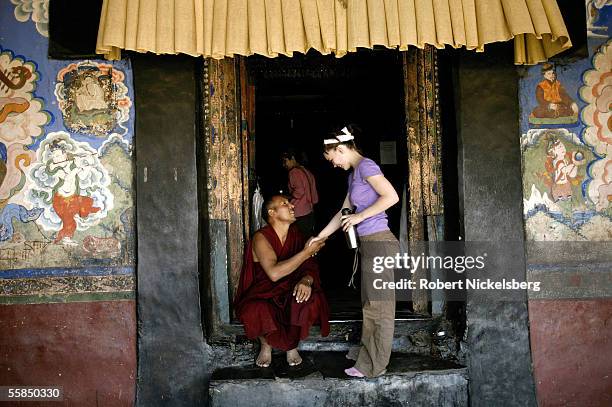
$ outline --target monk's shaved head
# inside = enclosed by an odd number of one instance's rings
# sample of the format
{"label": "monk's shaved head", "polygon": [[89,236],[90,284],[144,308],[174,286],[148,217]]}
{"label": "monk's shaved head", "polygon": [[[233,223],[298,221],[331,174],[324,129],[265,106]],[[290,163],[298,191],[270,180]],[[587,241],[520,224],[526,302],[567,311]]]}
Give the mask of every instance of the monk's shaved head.
{"label": "monk's shaved head", "polygon": [[280,201],[286,197],[280,194],[275,194],[277,195],[272,195],[267,198],[264,202],[262,206],[262,214],[267,223],[268,221],[269,223],[269,210],[274,209],[276,208]]}
{"label": "monk's shaved head", "polygon": [[[295,220],[293,209],[293,206],[290,202],[288,197],[280,194],[276,194],[271,196],[264,201],[262,214],[266,222],[270,223],[271,219],[271,211],[275,211],[277,215],[280,215],[285,220],[290,220],[291,222]],[[285,208],[290,212],[286,213],[280,214],[279,210]]]}

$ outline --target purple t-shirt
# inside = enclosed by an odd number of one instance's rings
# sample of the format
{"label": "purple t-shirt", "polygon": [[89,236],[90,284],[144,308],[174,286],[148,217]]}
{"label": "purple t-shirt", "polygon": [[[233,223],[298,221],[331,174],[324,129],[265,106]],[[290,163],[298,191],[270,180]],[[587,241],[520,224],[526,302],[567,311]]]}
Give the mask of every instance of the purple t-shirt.
{"label": "purple t-shirt", "polygon": [[[361,212],[376,202],[380,196],[368,182],[365,178],[376,175],[382,175],[382,172],[378,165],[372,160],[364,157],[349,176],[348,182],[349,184],[349,199],[352,205],[356,206],[356,214]],[[366,219],[356,226],[357,235],[364,236],[389,229],[385,211]]]}

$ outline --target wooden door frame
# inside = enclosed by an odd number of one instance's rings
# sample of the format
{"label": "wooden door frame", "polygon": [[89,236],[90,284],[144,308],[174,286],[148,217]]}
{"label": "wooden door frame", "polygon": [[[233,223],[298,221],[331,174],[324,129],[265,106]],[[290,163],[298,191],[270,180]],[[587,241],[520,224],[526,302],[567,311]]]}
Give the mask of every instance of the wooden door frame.
{"label": "wooden door frame", "polygon": [[[203,147],[200,172],[204,178],[207,199],[203,209],[205,239],[209,250],[202,255],[205,259],[202,274],[206,297],[207,333],[210,342],[225,342],[243,334],[242,326],[232,323],[231,301],[239,276],[248,229],[250,199],[247,144],[251,139],[248,115],[240,98],[249,97],[244,57],[220,60],[206,59],[201,77],[202,99],[201,143]],[[407,152],[406,169],[409,176],[409,222],[410,240],[423,241],[427,235],[430,240],[443,240],[443,207],[441,157],[441,136],[438,94],[437,51],[430,45],[421,50],[412,47],[403,53]],[[429,291],[417,291],[413,297],[413,307],[418,314],[429,314]],[[425,276],[414,274],[413,278],[417,279]]]}
{"label": "wooden door frame", "polygon": [[[404,76],[406,131],[408,156],[407,161],[409,201],[408,207],[409,237],[410,242],[440,241],[444,240],[444,216],[442,170],[442,138],[439,95],[438,60],[437,51],[432,45],[426,45],[423,49],[411,48],[407,52],[402,52]],[[444,296],[441,290],[425,290],[415,289],[412,299],[414,312],[421,314],[430,314],[429,305],[432,305],[431,314],[440,315],[444,308]],[[422,278],[441,277],[436,270],[420,269],[411,276],[414,282]]]}
{"label": "wooden door frame", "polygon": [[237,284],[243,257],[245,238],[244,210],[245,194],[249,191],[244,186],[243,142],[244,136],[241,123],[240,92],[240,66],[237,59],[227,59],[217,60],[209,58],[205,60],[201,76],[202,101],[201,146],[202,144],[200,174],[204,179],[202,183],[205,190],[206,202],[201,206],[204,232],[203,241],[207,242],[203,251],[202,285],[206,299],[204,303],[208,338],[211,342],[228,340],[240,333],[240,329],[232,323],[232,308],[233,289]]}

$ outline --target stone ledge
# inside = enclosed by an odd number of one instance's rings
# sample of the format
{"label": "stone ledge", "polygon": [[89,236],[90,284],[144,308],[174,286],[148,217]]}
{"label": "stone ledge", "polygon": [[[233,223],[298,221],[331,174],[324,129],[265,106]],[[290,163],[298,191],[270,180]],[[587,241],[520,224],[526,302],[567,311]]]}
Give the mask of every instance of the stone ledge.
{"label": "stone ledge", "polygon": [[351,366],[354,362],[345,358],[342,352],[303,352],[304,363],[299,367],[289,367],[284,360],[284,354],[275,354],[271,368],[262,369],[255,367],[231,367],[220,369],[214,372],[210,382],[209,399],[211,406],[318,406],[414,405],[423,406],[467,406],[467,369],[452,362],[437,360],[427,356],[403,354],[393,354],[386,375],[372,379],[361,379],[349,378],[343,373],[343,369]]}

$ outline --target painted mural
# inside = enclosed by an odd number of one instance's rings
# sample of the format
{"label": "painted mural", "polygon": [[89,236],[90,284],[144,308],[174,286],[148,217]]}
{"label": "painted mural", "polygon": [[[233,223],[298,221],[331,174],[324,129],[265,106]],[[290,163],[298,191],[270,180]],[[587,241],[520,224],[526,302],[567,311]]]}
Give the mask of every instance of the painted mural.
{"label": "painted mural", "polygon": [[14,7],[14,16],[17,21],[26,23],[30,21],[35,24],[36,29],[41,36],[48,37],[49,5],[49,0],[10,0]]}
{"label": "painted mural", "polygon": [[128,61],[54,61],[47,58],[48,0],[13,0],[0,3],[0,303],[18,303],[133,298],[134,278],[134,215],[132,143],[133,139],[133,121],[131,68]]}
{"label": "painted mural", "polygon": [[612,0],[587,0],[587,17],[589,58],[563,64],[561,60],[555,64],[545,63],[527,70],[520,83],[521,114],[524,203],[524,212],[527,239],[541,241],[612,241],[612,41],[609,35],[612,22]]}
{"label": "painted mural", "polygon": [[131,100],[128,95],[128,90],[124,83],[125,75],[121,71],[113,69],[113,65],[88,61],[83,61],[68,66],[58,72],[55,94],[63,117],[65,127],[73,132],[94,135],[100,137],[107,137],[118,125],[124,133],[128,130],[123,126],[129,119]]}
{"label": "painted mural", "polygon": [[604,7],[612,5],[612,0],[586,0],[587,22],[587,33],[589,37],[596,38],[608,38],[608,32],[607,34],[608,27],[602,19],[601,25],[599,22],[600,18],[599,13]]}
{"label": "painted mural", "polygon": [[537,85],[535,89],[535,97],[538,105],[533,109],[529,117],[529,123],[538,125],[555,124],[573,124],[578,122],[578,106],[567,92],[561,83],[557,78],[554,65],[549,63],[546,63],[541,66],[542,79]]}

